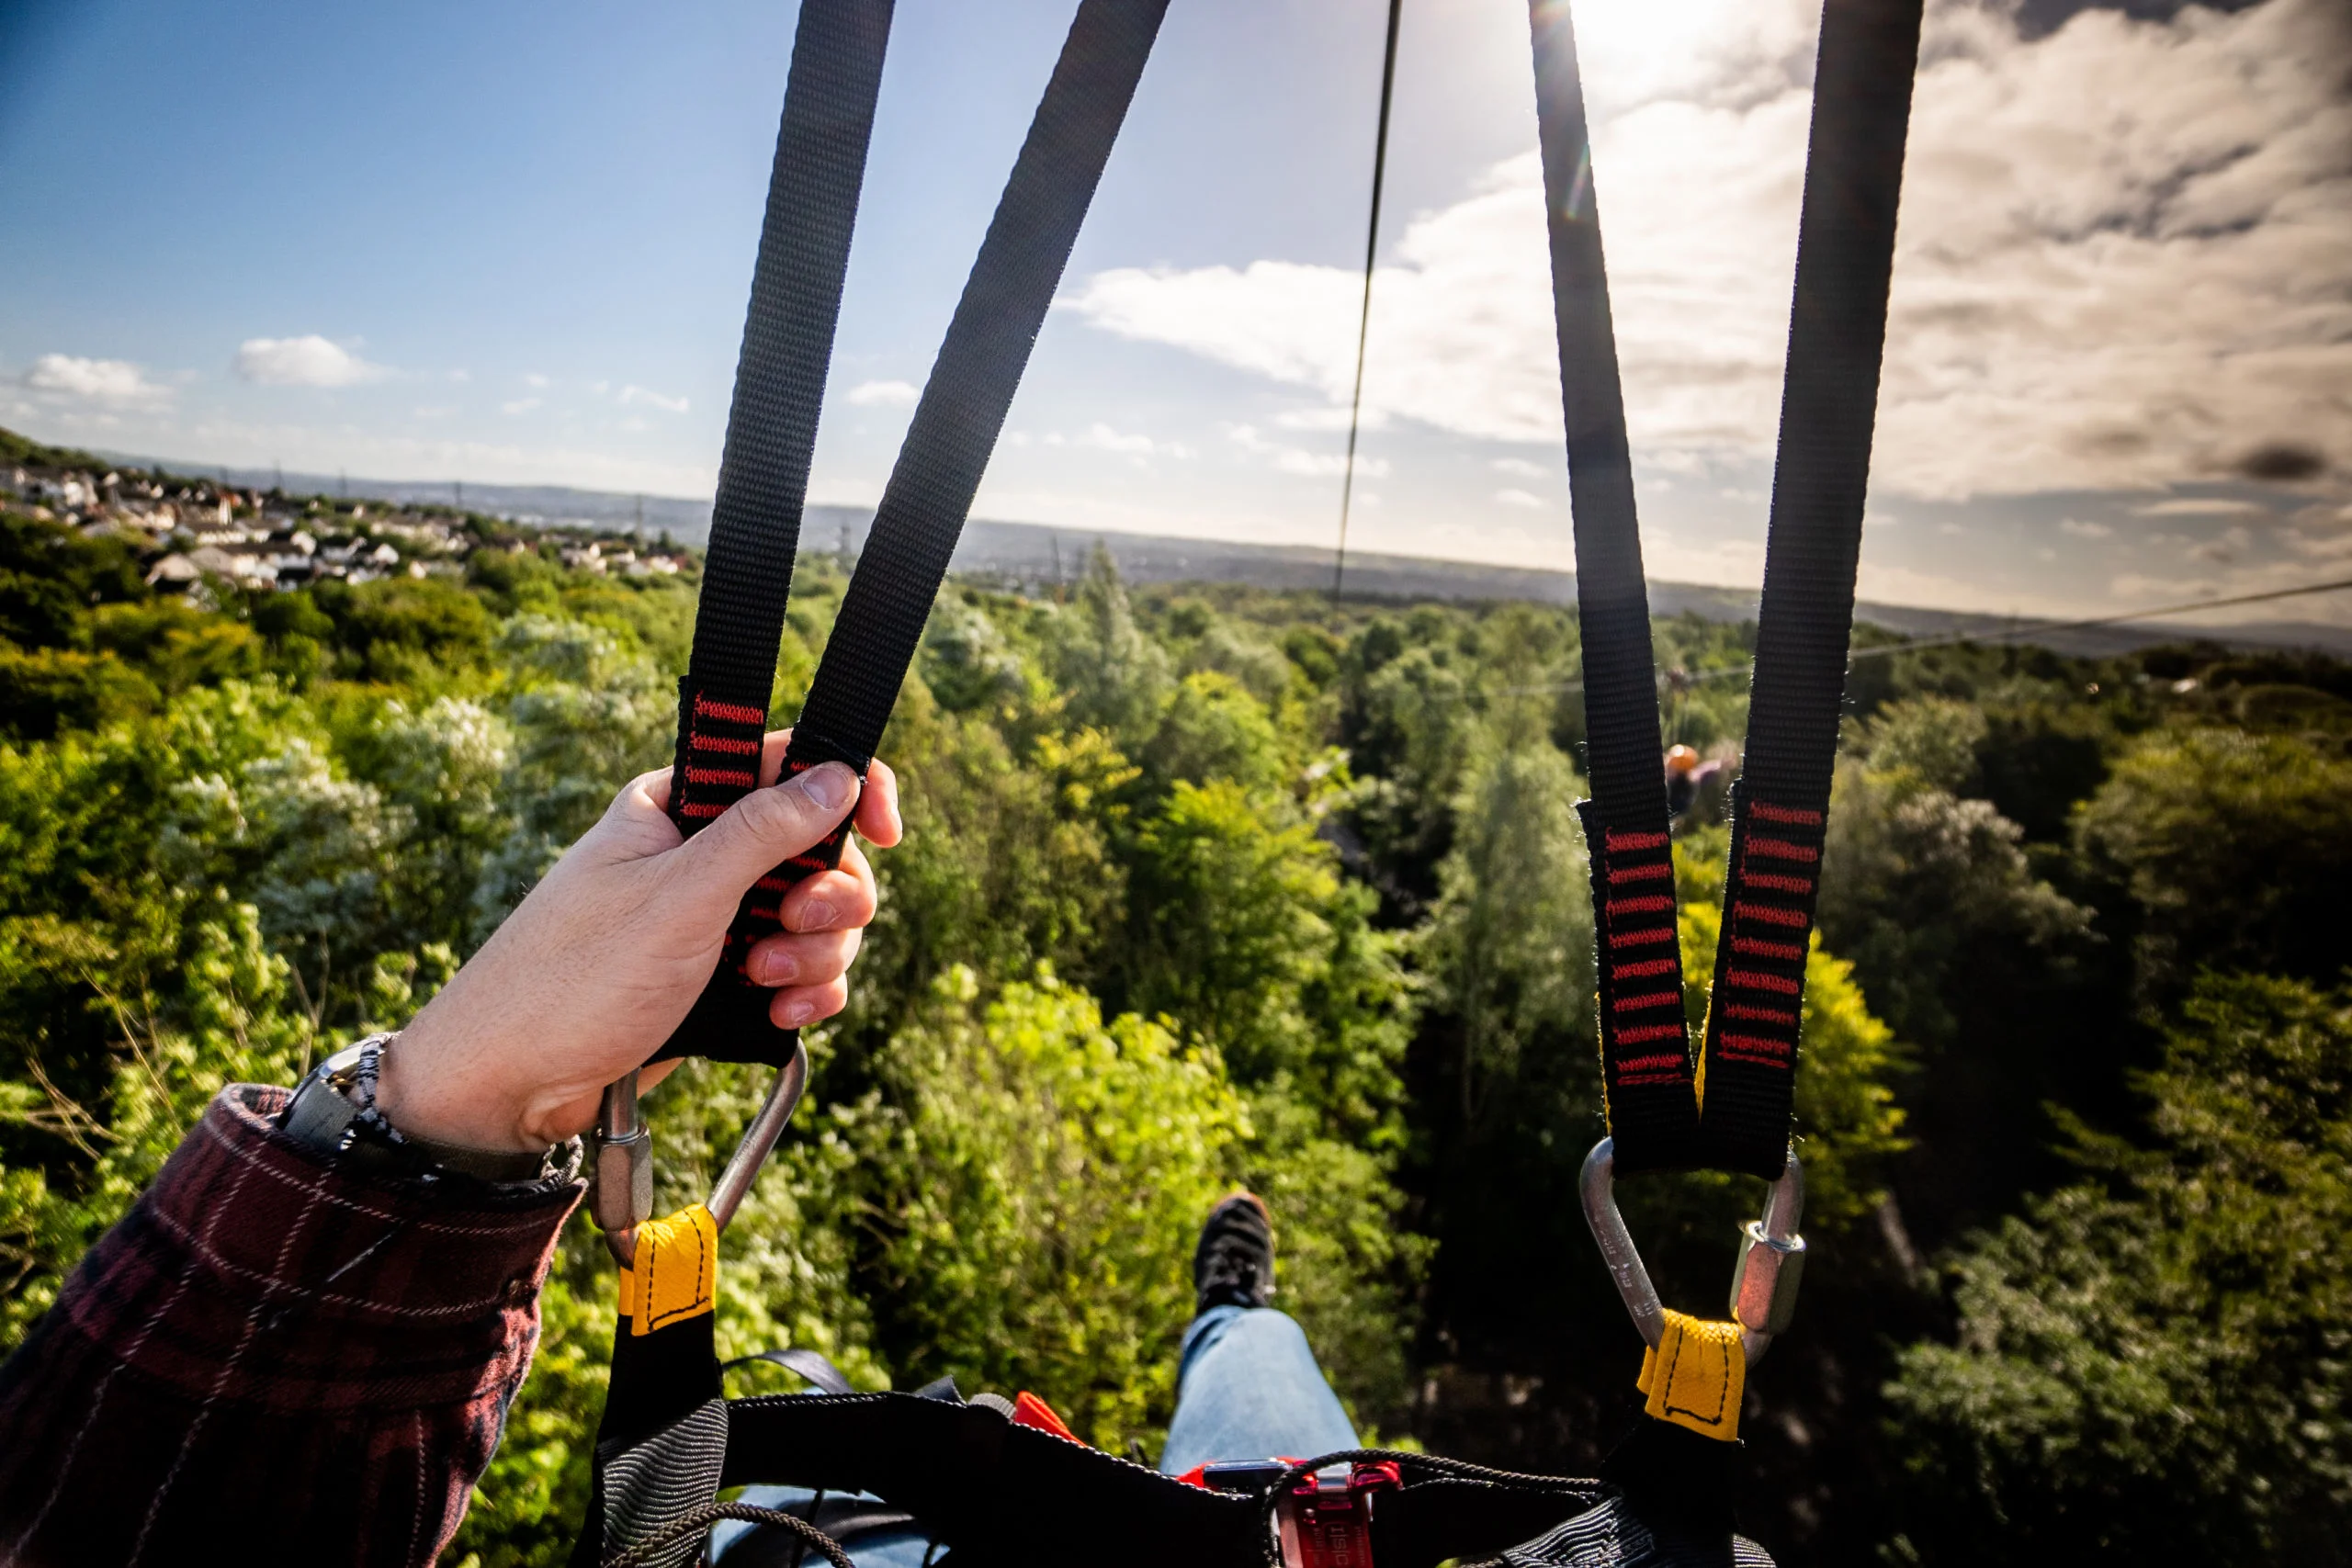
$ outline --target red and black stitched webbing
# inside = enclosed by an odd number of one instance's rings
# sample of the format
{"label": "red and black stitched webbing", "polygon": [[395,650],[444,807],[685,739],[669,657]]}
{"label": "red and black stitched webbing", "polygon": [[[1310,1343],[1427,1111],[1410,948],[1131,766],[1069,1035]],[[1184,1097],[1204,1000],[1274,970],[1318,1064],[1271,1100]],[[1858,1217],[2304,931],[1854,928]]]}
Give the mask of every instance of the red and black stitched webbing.
{"label": "red and black stitched webbing", "polygon": [[1607,1115],[1619,1146],[1642,1151],[1689,1148],[1697,1135],[1697,1107],[1685,1019],[1671,853],[1668,829],[1614,830],[1602,825],[1593,801],[1579,803],[1590,855],[1597,945],[1600,1026]]}
{"label": "red and black stitched webbing", "polygon": [[1785,1157],[1802,1018],[1805,962],[1817,897],[1826,811],[1767,802],[1743,787],[1735,789],[1729,868],[1703,1048],[1703,1123],[1714,1165],[1777,1176]]}
{"label": "red and black stitched webbing", "polygon": [[1578,807],[1589,852],[1597,938],[1600,1031],[1607,1108],[1621,1171],[1692,1162],[1697,1129],[1692,1067],[1685,1021],[1652,644],[1623,400],[1610,308],[1572,18],[1567,6],[1536,0],[1530,6],[1569,471],[1587,716],[1586,762],[1594,796]]}
{"label": "red and black stitched webbing", "polygon": [[[792,738],[785,767],[796,773],[826,761],[842,761],[863,776],[881,738],[1031,352],[1156,39],[1169,0],[1082,0],[910,424]],[[690,833],[742,792],[741,744],[756,737],[752,710],[764,710],[783,610],[779,600],[752,671],[750,656],[705,666],[700,619],[711,615],[718,552],[714,549],[697,621],[697,659],[682,691],[673,813]],[[846,830],[839,830],[810,852],[777,868],[747,894],[711,984],[662,1053],[782,1065],[795,1048],[795,1032],[774,1028],[766,1011],[772,993],[749,982],[741,966],[752,945],[779,929],[776,907],[792,882],[838,863]],[[786,119],[801,87],[798,46]],[[756,290],[747,356],[762,309]]]}
{"label": "red and black stitched webbing", "polygon": [[1736,792],[1723,929],[1706,1036],[1702,1124],[1711,1163],[1772,1179],[1781,1171],[1792,1114],[1804,992],[1804,954],[1815,916],[1843,698],[1910,107],[1921,27],[1922,0],[1826,0],[1820,44],[1747,747]]}
{"label": "red and black stitched webbing", "polygon": [[[893,0],[805,0],[799,15],[726,437],[687,674],[682,681],[670,814],[689,837],[754,787],[810,466],[893,10]],[[767,1020],[768,992],[751,986],[741,970],[748,948],[773,930],[776,892],[755,889],[738,918],[711,985],[659,1056],[690,1054],[782,1066],[796,1041]],[[766,881],[796,879],[794,868],[782,868]]]}
{"label": "red and black stitched webbing", "polygon": [[1680,976],[1653,668],[1623,414],[1572,22],[1566,6],[1530,0],[1575,524],[1592,799],[1579,807],[1592,863],[1600,1043],[1617,1169],[1712,1168],[1777,1178],[1785,1161],[1802,1022],[1805,955],[1814,919],[1839,722],[1922,0],[1826,0],[1819,55],[1744,776],[1735,793],[1731,863],[1700,1071],[1693,1073],[1679,1007]]}

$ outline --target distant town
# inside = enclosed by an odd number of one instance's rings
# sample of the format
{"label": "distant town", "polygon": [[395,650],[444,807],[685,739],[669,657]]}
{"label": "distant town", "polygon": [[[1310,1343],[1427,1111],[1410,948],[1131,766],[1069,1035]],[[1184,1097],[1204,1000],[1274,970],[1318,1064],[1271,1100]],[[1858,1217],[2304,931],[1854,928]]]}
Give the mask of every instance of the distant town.
{"label": "distant town", "polygon": [[295,590],[330,580],[356,584],[390,577],[462,576],[465,558],[482,548],[519,553],[550,547],[566,567],[595,574],[638,577],[675,575],[695,564],[688,549],[617,531],[560,526],[532,527],[455,507],[292,494],[153,470],[114,468],[85,453],[40,446],[0,431],[0,498],[90,537],[119,536],[140,553],[151,586],[205,598],[212,581],[243,589]]}

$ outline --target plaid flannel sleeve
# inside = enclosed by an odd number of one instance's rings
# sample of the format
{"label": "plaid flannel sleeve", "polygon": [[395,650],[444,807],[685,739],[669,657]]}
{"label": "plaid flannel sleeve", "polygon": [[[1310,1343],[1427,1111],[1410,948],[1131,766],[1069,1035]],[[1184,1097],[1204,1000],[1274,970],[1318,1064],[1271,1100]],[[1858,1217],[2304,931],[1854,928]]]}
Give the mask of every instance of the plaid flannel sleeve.
{"label": "plaid flannel sleeve", "polygon": [[380,1182],[345,1173],[274,1128],[287,1090],[235,1085],[219,1096],[131,1212],[91,1249],[50,1312],[0,1371],[0,1564],[162,1563],[222,1551],[254,1562],[429,1564],[456,1531],[471,1488],[492,1453],[537,1341],[537,1293],[581,1184],[558,1180],[509,1190],[462,1182]]}

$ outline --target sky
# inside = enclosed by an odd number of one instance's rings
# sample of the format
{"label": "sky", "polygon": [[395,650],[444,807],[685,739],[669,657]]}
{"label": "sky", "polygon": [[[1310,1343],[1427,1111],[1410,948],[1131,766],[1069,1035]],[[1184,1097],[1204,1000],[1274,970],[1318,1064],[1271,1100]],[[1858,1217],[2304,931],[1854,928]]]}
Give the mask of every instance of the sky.
{"label": "sky", "polygon": [[[374,8],[253,0],[0,0],[0,423],[41,438],[203,464],[707,496],[713,484],[796,12],[791,5],[422,0]],[[1883,602],[2074,616],[2352,577],[2352,7],[2343,0],[2233,0],[2226,10],[2159,0],[1930,0],[1905,192],[1860,590]],[[1176,0],[978,500],[977,515],[1065,526],[1327,546],[1335,538],[1385,15],[1383,0]],[[1759,581],[1818,10],[1804,0],[1574,0],[1650,574],[1740,587]],[[1572,564],[1524,5],[1519,0],[1406,0],[1351,547],[1542,567]],[[899,0],[810,494],[819,502],[874,502],[1073,8],[1070,0]],[[2352,593],[2246,612],[2352,624]]]}

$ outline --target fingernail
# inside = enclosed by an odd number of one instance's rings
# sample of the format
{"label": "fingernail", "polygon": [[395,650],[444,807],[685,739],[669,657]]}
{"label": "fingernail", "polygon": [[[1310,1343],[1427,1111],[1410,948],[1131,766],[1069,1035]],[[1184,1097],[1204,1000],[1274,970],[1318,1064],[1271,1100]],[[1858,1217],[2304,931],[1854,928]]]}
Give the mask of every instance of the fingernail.
{"label": "fingernail", "polygon": [[770,951],[763,956],[760,978],[765,983],[773,985],[789,982],[797,976],[799,965],[790,953],[780,951]]}
{"label": "fingernail", "polygon": [[803,904],[797,926],[802,931],[817,931],[829,929],[836,916],[835,908],[830,902],[818,897]]}
{"label": "fingernail", "polygon": [[855,785],[854,776],[845,765],[836,762],[827,762],[801,776],[801,785],[812,801],[826,811],[837,811],[845,807],[853,796]]}
{"label": "fingernail", "polygon": [[807,1001],[794,1001],[784,1007],[782,1014],[782,1028],[797,1028],[809,1021],[815,1012],[815,1005]]}

